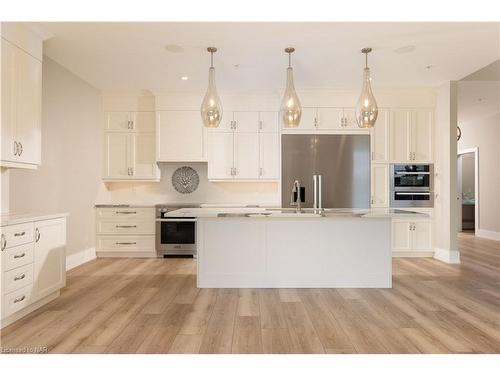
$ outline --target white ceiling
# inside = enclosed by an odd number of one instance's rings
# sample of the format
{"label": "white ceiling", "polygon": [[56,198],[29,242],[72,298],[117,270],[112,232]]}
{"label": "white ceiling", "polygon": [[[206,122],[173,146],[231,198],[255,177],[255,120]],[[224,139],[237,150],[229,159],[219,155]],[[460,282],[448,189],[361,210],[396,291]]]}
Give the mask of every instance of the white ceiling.
{"label": "white ceiling", "polygon": [[[286,46],[293,46],[297,49],[292,60],[295,71],[296,88],[356,88],[360,86],[363,61],[360,49],[366,46],[373,48],[369,61],[372,71],[374,90],[378,87],[419,87],[436,85],[446,80],[457,80],[499,59],[499,24],[495,23],[189,23],[185,22],[145,23],[75,23],[41,23],[37,25],[54,36],[44,43],[44,54],[64,66],[96,87],[103,90],[139,90],[198,91],[206,88],[209,57],[206,46],[216,46],[219,50],[214,58],[219,91],[274,90],[284,87],[287,58],[283,51]],[[406,45],[415,45],[415,51],[398,55],[394,50]],[[181,53],[166,52],[165,45],[180,45],[185,50]],[[178,78],[187,75],[190,79],[184,82]]]}

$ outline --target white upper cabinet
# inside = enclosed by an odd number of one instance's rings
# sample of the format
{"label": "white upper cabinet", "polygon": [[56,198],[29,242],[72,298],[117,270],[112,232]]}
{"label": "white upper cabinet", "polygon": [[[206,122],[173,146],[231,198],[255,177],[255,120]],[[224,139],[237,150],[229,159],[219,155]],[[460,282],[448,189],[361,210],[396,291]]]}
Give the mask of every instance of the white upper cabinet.
{"label": "white upper cabinet", "polygon": [[259,130],[260,132],[269,133],[278,133],[279,131],[279,112],[263,111],[264,112],[259,112]]}
{"label": "white upper cabinet", "polygon": [[389,112],[386,110],[379,110],[378,117],[375,126],[370,130],[371,150],[371,158],[372,162],[389,162]]}
{"label": "white upper cabinet", "polygon": [[258,136],[260,136],[260,158],[259,156],[260,164],[259,175],[261,179],[272,180],[276,180],[280,178],[280,133],[262,133]]}
{"label": "white upper cabinet", "polygon": [[105,114],[104,171],[103,179],[111,181],[122,180],[145,180],[158,181],[160,177],[160,172],[156,162],[155,113],[151,111],[147,112],[108,112]]}
{"label": "white upper cabinet", "polygon": [[157,111],[158,128],[156,137],[157,141],[156,148],[157,151],[156,160],[160,162],[192,162],[205,161],[206,157],[204,154],[204,130],[199,111]]}
{"label": "white upper cabinet", "polygon": [[41,164],[41,93],[42,65],[41,61],[26,52],[9,41],[2,39],[2,79],[1,83],[2,97],[2,116],[1,127],[2,148],[0,165],[5,167],[34,168]]}
{"label": "white upper cabinet", "polygon": [[344,124],[343,115],[343,108],[317,108],[317,129],[322,130],[327,130],[342,129]]}
{"label": "white upper cabinet", "polygon": [[213,180],[224,179],[233,179],[234,175],[234,166],[233,162],[234,146],[233,132],[208,132],[208,178]]}
{"label": "white upper cabinet", "polygon": [[391,112],[390,129],[390,159],[394,162],[432,162],[433,128],[433,111],[424,109],[418,110],[394,110]]}
{"label": "white upper cabinet", "polygon": [[284,128],[283,126],[283,129],[288,130],[298,129],[307,130],[315,130],[317,125],[317,108],[303,107],[302,110],[301,120],[298,128]]}
{"label": "white upper cabinet", "polygon": [[344,118],[343,123],[343,127],[346,129],[360,129],[357,123],[356,116],[356,112],[355,108],[344,108],[343,111],[343,116]]}
{"label": "white upper cabinet", "polygon": [[254,112],[236,111],[238,112],[233,112],[234,130],[237,132],[257,132],[259,129],[259,112]]}
{"label": "white upper cabinet", "polygon": [[413,160],[419,162],[427,162],[432,161],[433,155],[433,142],[432,144],[433,136],[433,111],[426,110],[413,111],[411,133],[412,151]]}
{"label": "white upper cabinet", "polygon": [[371,171],[371,207],[389,207],[389,164],[372,164]]}
{"label": "white upper cabinet", "polygon": [[259,179],[259,134],[255,132],[251,133],[234,133],[234,175],[236,179]]}
{"label": "white upper cabinet", "polygon": [[355,108],[327,107],[303,107],[300,125],[296,128],[282,128],[288,132],[312,132],[310,131],[334,132],[339,131],[344,132],[364,130],[358,127],[355,116]]}

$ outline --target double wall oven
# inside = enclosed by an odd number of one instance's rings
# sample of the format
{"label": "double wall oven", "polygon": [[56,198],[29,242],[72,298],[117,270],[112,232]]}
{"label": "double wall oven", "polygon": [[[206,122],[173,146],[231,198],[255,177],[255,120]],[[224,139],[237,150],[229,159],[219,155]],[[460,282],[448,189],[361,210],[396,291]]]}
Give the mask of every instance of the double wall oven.
{"label": "double wall oven", "polygon": [[433,168],[433,164],[392,164],[390,173],[391,179],[391,197],[390,201],[391,207],[433,207],[434,203]]}
{"label": "double wall oven", "polygon": [[184,205],[180,206],[170,205],[156,205],[156,252],[159,257],[172,256],[196,256],[196,217],[172,217],[170,212],[181,208],[196,207],[200,205]]}

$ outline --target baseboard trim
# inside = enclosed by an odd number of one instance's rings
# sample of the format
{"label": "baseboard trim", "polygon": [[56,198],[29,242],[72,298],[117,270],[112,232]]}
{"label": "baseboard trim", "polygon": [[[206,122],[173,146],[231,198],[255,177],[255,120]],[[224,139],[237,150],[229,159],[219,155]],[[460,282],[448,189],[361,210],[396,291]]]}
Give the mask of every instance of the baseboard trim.
{"label": "baseboard trim", "polygon": [[482,229],[478,229],[476,233],[474,234],[478,237],[498,241],[500,241],[500,232],[493,231]]}
{"label": "baseboard trim", "polygon": [[95,248],[89,248],[73,254],[67,256],[66,261],[66,269],[67,271],[92,260],[96,258],[96,252]]}
{"label": "baseboard trim", "polygon": [[410,258],[415,257],[428,257],[432,258],[434,255],[434,251],[430,250],[432,251],[393,251],[392,256],[393,258],[400,257],[406,257]]}
{"label": "baseboard trim", "polygon": [[103,251],[101,250],[97,252],[97,257],[100,258],[152,258],[156,258],[158,253],[154,252],[149,252],[139,251],[135,252],[131,251]]}
{"label": "baseboard trim", "polygon": [[460,264],[460,254],[458,250],[449,250],[445,249],[435,248],[434,254],[434,258],[443,262],[450,264]]}

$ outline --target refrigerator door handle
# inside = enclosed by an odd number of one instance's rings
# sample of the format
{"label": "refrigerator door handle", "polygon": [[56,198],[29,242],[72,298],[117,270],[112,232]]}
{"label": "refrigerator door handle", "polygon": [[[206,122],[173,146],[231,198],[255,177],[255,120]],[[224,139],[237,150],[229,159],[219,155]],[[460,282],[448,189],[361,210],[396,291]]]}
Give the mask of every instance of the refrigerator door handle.
{"label": "refrigerator door handle", "polygon": [[317,208],[320,209],[322,209],[322,176],[320,175],[317,176],[318,184],[318,194],[317,192],[318,198],[318,204]]}
{"label": "refrigerator door handle", "polygon": [[313,207],[314,209],[318,208],[318,194],[317,196],[318,188],[317,184],[318,182],[318,177],[317,175],[313,175]]}

